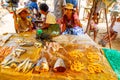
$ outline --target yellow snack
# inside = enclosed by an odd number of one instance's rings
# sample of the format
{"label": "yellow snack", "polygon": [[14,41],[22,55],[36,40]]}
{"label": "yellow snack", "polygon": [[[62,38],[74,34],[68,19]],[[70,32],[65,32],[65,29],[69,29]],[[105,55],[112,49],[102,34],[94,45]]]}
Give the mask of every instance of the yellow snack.
{"label": "yellow snack", "polygon": [[95,73],[95,72],[99,73],[103,71],[102,65],[95,63],[90,63],[92,64],[88,65],[88,71],[91,73]]}
{"label": "yellow snack", "polygon": [[70,69],[73,71],[81,72],[80,71],[85,68],[84,64],[78,61],[75,61],[71,64]]}
{"label": "yellow snack", "polygon": [[99,60],[99,58],[98,54],[92,53],[94,52],[88,52],[87,57],[88,58],[90,62],[94,62]]}
{"label": "yellow snack", "polygon": [[79,50],[74,50],[70,52],[69,51],[69,55],[72,57],[76,58],[80,57],[80,58],[84,56],[84,54]]}

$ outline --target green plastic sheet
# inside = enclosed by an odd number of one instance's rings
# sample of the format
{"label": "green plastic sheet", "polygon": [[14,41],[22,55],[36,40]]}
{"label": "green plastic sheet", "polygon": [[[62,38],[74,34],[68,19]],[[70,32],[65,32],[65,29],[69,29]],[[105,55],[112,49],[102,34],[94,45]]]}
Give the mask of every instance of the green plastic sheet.
{"label": "green plastic sheet", "polygon": [[110,64],[112,68],[118,77],[118,80],[120,80],[120,51],[111,49],[104,48],[102,49],[104,52],[105,56]]}

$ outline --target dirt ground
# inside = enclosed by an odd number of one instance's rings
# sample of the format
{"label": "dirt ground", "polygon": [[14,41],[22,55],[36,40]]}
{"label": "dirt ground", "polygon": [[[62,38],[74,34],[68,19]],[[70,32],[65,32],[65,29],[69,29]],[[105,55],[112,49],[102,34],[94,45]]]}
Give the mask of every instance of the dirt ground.
{"label": "dirt ground", "polygon": [[[3,10],[0,6],[0,34],[2,34],[6,32],[15,33],[14,24],[12,16],[12,14],[9,14],[8,11],[7,12],[4,8]],[[98,32],[97,36],[97,40],[95,41],[101,48],[102,46],[98,44],[98,42],[103,36],[104,35],[105,35],[107,29],[106,28],[106,23],[99,23],[98,26],[99,31]],[[113,42],[112,40],[112,49],[115,49],[120,50],[120,44],[119,46],[120,40],[120,32],[117,37]],[[86,21],[82,21],[81,19],[81,23],[83,24],[83,28],[85,31],[87,24],[87,19]],[[93,39],[93,33],[91,33],[90,37]],[[109,48],[109,44],[107,44],[106,47]]]}

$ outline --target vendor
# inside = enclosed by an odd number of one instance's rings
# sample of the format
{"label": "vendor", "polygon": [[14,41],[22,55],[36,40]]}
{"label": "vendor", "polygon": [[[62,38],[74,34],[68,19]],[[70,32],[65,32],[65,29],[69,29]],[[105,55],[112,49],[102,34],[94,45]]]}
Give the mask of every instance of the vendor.
{"label": "vendor", "polygon": [[49,8],[47,4],[43,3],[41,4],[40,5],[40,13],[44,15],[45,15],[45,16],[42,27],[40,28],[42,29],[44,33],[50,34],[52,36],[56,36],[60,34],[60,29],[59,24],[56,23],[56,19],[55,15],[48,11]]}
{"label": "vendor", "polygon": [[25,8],[22,8],[18,10],[17,9],[16,14],[13,15],[15,28],[17,33],[26,32],[27,31],[31,31],[33,26],[31,22],[27,17],[29,15],[29,11]]}
{"label": "vendor", "polygon": [[61,21],[62,21],[61,24],[62,22],[61,27],[63,33],[61,34],[66,34],[79,35],[84,34],[82,27],[82,23],[81,25],[79,18],[78,20],[78,15],[77,14],[73,9],[73,5],[69,3],[67,3],[65,7],[65,9],[63,17]]}
{"label": "vendor", "polygon": [[41,3],[40,6],[40,13],[44,15],[45,15],[45,19],[42,27],[40,28],[44,29],[48,28],[50,25],[51,24],[56,24],[56,16],[55,18],[54,14],[53,14],[47,10],[49,9],[49,8],[47,4],[43,3]]}

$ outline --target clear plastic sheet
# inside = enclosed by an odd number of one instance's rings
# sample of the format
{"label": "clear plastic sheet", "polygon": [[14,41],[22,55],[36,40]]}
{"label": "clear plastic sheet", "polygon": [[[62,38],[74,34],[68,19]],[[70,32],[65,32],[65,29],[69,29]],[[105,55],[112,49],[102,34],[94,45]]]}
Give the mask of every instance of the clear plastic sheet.
{"label": "clear plastic sheet", "polygon": [[[43,56],[47,59],[49,67],[49,71],[47,72],[33,73],[34,69],[34,68],[27,73],[19,72],[15,71],[15,69],[8,68],[1,68],[0,75],[0,79],[3,80],[117,80],[117,78],[115,74],[111,68],[109,64],[103,55],[100,53],[99,48],[90,38],[87,34],[79,36],[67,35],[61,35],[59,36],[54,38],[53,40],[57,42],[49,42],[45,44],[48,46],[46,46],[44,51],[43,50],[42,52],[43,48],[42,46],[40,50],[37,50],[40,48],[31,47],[27,47],[25,48],[29,51],[27,53],[22,55],[19,59],[19,60],[23,60],[27,58],[28,56],[33,62],[37,62],[38,59],[43,57]],[[56,61],[59,57],[63,59],[66,67],[66,71],[64,72],[55,72],[53,71],[54,65]],[[29,34],[25,33],[27,34],[15,35],[13,36],[15,37],[10,40],[16,40],[16,38],[22,38],[35,41],[34,38],[35,38],[35,34]],[[93,67],[91,71],[91,66],[93,66],[98,69],[93,69]],[[11,44],[11,42],[9,42],[5,45]],[[53,49],[56,47],[57,47],[57,49]],[[52,57],[48,56],[51,55]],[[49,51],[49,55],[48,53]],[[44,55],[43,54],[44,52]]]}

